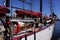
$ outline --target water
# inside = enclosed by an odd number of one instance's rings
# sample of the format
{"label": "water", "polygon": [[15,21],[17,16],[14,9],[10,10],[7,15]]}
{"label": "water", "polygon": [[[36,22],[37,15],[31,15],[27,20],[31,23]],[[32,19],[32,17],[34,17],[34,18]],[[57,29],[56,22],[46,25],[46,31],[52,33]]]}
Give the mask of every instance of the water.
{"label": "water", "polygon": [[53,40],[58,40],[59,37],[60,39],[60,21],[57,21],[55,27],[55,29],[53,35]]}

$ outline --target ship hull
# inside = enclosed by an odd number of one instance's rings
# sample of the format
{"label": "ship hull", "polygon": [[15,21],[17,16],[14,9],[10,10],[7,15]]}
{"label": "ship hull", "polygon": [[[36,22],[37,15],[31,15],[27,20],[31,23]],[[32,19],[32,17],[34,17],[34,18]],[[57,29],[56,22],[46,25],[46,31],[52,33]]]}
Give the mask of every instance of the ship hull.
{"label": "ship hull", "polygon": [[54,26],[56,24],[52,24],[42,29],[37,31],[34,36],[34,33],[26,34],[27,36],[25,38],[25,35],[20,36],[16,36],[16,37],[12,39],[14,40],[19,40],[17,39],[24,40],[51,40],[52,34],[53,34]]}

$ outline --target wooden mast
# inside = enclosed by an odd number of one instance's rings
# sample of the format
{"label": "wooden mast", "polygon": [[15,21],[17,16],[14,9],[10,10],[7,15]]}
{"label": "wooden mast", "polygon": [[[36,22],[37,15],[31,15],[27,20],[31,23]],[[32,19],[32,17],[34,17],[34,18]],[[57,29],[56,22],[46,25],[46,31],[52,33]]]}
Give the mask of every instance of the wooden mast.
{"label": "wooden mast", "polygon": [[40,12],[42,12],[42,0],[40,0]]}
{"label": "wooden mast", "polygon": [[10,7],[10,0],[6,0],[6,7]]}
{"label": "wooden mast", "polygon": [[[10,0],[6,0],[6,7],[11,7],[10,6]],[[6,14],[6,23],[7,23],[9,19],[9,15],[7,15],[9,12]],[[7,8],[7,9],[8,9],[9,8]]]}
{"label": "wooden mast", "polygon": [[[6,15],[6,31],[4,32],[9,31],[9,32],[5,33],[9,35],[9,36],[6,35],[6,38],[8,40],[10,40],[11,32],[11,30],[9,26],[10,24],[9,15]],[[7,9],[11,8],[10,7],[10,0],[6,0],[6,7],[9,7]],[[9,12],[5,14],[11,13]],[[8,30],[7,31],[7,29],[8,29]],[[8,37],[8,39],[7,38]]]}
{"label": "wooden mast", "polygon": [[[42,14],[42,0],[40,0],[40,11]],[[42,23],[42,17],[40,17],[40,23]]]}

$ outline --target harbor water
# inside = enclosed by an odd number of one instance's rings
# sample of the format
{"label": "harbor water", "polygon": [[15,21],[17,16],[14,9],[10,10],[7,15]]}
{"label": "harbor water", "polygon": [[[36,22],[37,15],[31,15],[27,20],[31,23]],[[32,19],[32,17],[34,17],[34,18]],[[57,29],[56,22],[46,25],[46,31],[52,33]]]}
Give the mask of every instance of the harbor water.
{"label": "harbor water", "polygon": [[53,35],[52,40],[60,40],[60,21],[57,21],[55,27],[55,29]]}

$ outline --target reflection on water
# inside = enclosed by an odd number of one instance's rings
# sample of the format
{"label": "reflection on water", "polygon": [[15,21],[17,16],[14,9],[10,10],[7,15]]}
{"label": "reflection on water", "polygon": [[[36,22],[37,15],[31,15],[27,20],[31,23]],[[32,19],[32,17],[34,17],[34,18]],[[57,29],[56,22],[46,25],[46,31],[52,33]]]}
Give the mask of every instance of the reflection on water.
{"label": "reflection on water", "polygon": [[53,40],[58,40],[58,39],[60,36],[60,21],[57,21],[56,24],[55,29],[53,35]]}

